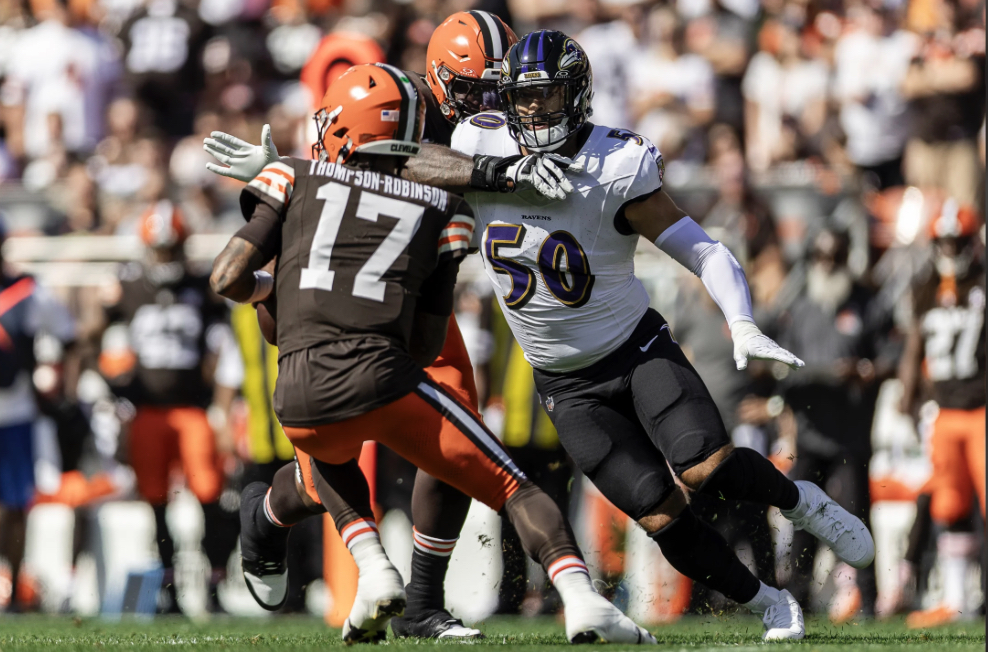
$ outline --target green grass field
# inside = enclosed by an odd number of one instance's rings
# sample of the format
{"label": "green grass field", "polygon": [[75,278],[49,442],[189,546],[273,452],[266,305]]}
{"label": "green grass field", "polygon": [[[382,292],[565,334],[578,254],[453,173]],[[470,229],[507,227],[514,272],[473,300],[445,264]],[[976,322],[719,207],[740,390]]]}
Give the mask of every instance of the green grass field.
{"label": "green grass field", "polygon": [[[343,646],[339,631],[326,628],[317,619],[291,618],[259,620],[215,619],[205,623],[194,623],[180,618],[160,618],[153,621],[128,621],[112,623],[96,619],[73,619],[69,617],[0,617],[0,652],[56,650],[85,652],[119,650],[175,650],[181,648],[198,651],[267,650],[282,652],[308,652]],[[806,639],[797,644],[771,644],[772,650],[789,650],[839,652],[945,650],[950,652],[985,650],[985,624],[983,620],[927,631],[907,631],[901,620],[889,622],[864,622],[837,627],[821,620],[810,620]],[[695,652],[721,650],[749,650],[766,649],[760,639],[761,623],[753,617],[711,617],[688,617],[676,624],[652,629],[660,643],[658,649]],[[474,644],[532,652],[566,645],[561,625],[549,619],[494,618],[480,624],[488,639]],[[445,649],[459,644],[390,640],[384,644],[390,650],[413,649],[417,652]],[[632,649],[632,646],[606,646],[610,650]]]}

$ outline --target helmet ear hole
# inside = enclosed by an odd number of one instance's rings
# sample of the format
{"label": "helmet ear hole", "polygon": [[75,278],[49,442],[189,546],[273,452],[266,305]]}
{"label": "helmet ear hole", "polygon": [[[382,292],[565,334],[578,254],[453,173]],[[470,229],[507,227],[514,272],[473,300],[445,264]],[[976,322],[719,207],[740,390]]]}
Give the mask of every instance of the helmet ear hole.
{"label": "helmet ear hole", "polygon": [[333,136],[337,138],[341,138],[346,135],[348,129],[345,127],[340,129],[333,133]]}
{"label": "helmet ear hole", "polygon": [[369,77],[369,88],[373,88],[377,86],[377,82],[375,81],[373,77]]}

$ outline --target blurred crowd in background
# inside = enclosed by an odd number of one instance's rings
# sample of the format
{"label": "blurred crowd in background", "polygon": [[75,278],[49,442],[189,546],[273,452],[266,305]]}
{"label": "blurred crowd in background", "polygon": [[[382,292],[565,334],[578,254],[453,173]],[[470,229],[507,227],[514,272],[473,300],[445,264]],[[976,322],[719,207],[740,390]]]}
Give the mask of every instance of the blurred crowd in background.
{"label": "blurred crowd in background", "polygon": [[[697,508],[741,546],[760,575],[788,585],[802,605],[830,612],[834,620],[937,605],[925,598],[935,536],[921,488],[929,475],[922,444],[933,417],[921,391],[904,397],[898,369],[912,320],[910,287],[929,272],[933,255],[925,226],[945,214],[965,216],[974,258],[983,256],[985,133],[985,3],[981,0],[5,0],[0,0],[0,213],[5,216],[7,263],[29,262],[69,310],[72,328],[61,328],[34,357],[57,371],[59,381],[34,373],[62,448],[58,472],[84,470],[88,482],[101,470],[110,479],[101,496],[130,496],[119,441],[135,414],[112,391],[113,330],[106,327],[107,284],[58,281],[42,261],[18,249],[33,236],[137,235],[147,214],[180,215],[185,229],[194,234],[231,234],[242,221],[237,200],[242,184],[206,172],[202,139],[218,128],[255,143],[268,122],[281,155],[309,156],[311,116],[329,80],[355,62],[384,61],[424,74],[426,45],[436,25],[456,10],[483,9],[500,15],[520,36],[533,28],[555,28],[570,34],[587,50],[594,74],[593,123],[633,130],[651,139],[666,158],[666,190],[709,232],[729,246],[745,267],[761,327],[808,363],[797,375],[755,363],[743,374],[734,369],[730,335],[719,311],[698,281],[658,252],[642,247],[638,272],[709,387],[736,444],[756,448],[794,476],[819,482],[841,503],[864,517],[879,500],[919,505],[886,541],[878,536],[880,573],[842,569],[832,575],[830,603],[812,602],[815,547],[796,532],[791,556],[772,533],[770,515],[709,504]],[[486,419],[517,456],[544,470],[557,500],[568,500],[571,470],[534,395],[531,373],[491,299],[489,284],[467,267],[458,285],[457,316],[474,363]],[[292,455],[276,442],[269,407],[251,407],[270,361],[247,354],[237,324],[254,318],[234,313],[215,320],[234,327],[211,339],[210,350],[219,360],[230,341],[240,343],[240,372],[211,363],[210,426],[222,436],[229,488],[245,465],[278,464]],[[586,487],[570,501],[594,552],[597,574],[620,588],[622,522]],[[505,532],[505,572],[499,610],[550,610],[558,605],[523,581],[525,563]],[[381,497],[404,509],[412,477],[382,453],[377,464]],[[688,589],[668,612],[724,606],[714,597]],[[982,540],[965,553],[979,563]],[[201,502],[223,504],[218,490]]]}

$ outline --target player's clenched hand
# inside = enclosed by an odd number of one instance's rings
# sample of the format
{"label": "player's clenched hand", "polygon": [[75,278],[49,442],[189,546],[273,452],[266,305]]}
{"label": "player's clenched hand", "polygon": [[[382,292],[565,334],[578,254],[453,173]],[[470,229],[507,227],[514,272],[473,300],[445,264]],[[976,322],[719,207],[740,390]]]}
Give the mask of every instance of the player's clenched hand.
{"label": "player's clenched hand", "polygon": [[803,361],[762,333],[753,322],[741,320],[734,323],[731,327],[732,338],[734,343],[734,357],[738,370],[745,370],[749,360],[765,360],[782,362],[795,370],[805,365]]}
{"label": "player's clenched hand", "polygon": [[205,165],[209,171],[245,182],[249,182],[257,176],[266,165],[277,160],[279,155],[271,137],[270,125],[265,124],[262,130],[261,139],[262,145],[254,145],[221,131],[212,131],[211,137],[204,139],[204,149],[227,168],[210,162]]}
{"label": "player's clenched hand", "polygon": [[550,153],[524,156],[512,162],[505,171],[506,178],[513,183],[516,191],[530,187],[549,199],[558,200],[565,199],[567,195],[573,191],[573,185],[566,176],[566,171],[573,172],[581,172],[583,163],[577,163],[566,157]]}

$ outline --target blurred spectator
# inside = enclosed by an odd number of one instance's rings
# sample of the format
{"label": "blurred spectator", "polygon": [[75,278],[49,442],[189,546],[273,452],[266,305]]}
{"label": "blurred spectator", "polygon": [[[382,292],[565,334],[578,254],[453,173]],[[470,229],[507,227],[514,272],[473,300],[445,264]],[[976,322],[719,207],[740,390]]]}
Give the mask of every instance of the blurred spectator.
{"label": "blurred spectator", "polygon": [[629,109],[630,82],[633,75],[646,72],[634,65],[642,46],[646,28],[647,6],[651,0],[600,0],[603,7],[619,16],[616,20],[590,26],[574,37],[586,52],[593,69],[594,79],[593,122],[611,127],[631,129],[634,125]]}
{"label": "blurred spectator", "polygon": [[666,157],[680,158],[687,149],[694,160],[703,158],[704,146],[704,134],[702,130],[713,117],[715,101],[715,87],[713,70],[708,61],[698,54],[688,51],[687,42],[692,30],[680,21],[671,9],[661,7],[653,10],[648,16],[648,38],[630,64],[635,73],[629,80],[631,108],[637,131],[651,140]]}
{"label": "blurred spectator", "polygon": [[911,134],[905,153],[905,176],[908,184],[941,188],[963,205],[979,205],[984,182],[982,169],[979,164],[976,141],[984,116],[985,102],[985,37],[983,17],[977,25],[964,25],[961,30],[955,30],[954,8],[947,3],[940,3],[941,12],[936,31],[927,34],[903,81],[902,94],[909,100],[912,117]]}
{"label": "blurred spectator", "polygon": [[[872,292],[854,279],[848,266],[849,240],[847,233],[828,226],[814,236],[809,247],[805,292],[794,301],[782,318],[779,342],[799,352],[807,365],[797,373],[789,374],[782,383],[783,397],[795,414],[797,426],[796,462],[789,476],[795,480],[809,480],[825,488],[838,503],[868,523],[870,509],[868,467],[871,454],[870,433],[879,382],[890,375],[895,359],[886,346],[891,326],[889,317],[875,314]],[[858,612],[873,616],[876,593],[874,566],[856,572],[857,588],[839,596],[840,600],[831,605],[831,617],[840,623]],[[807,605],[817,543],[800,530],[794,535],[792,578],[788,588],[802,605]],[[836,569],[835,576],[852,577],[855,571],[847,566]]]}
{"label": "blurred spectator", "polygon": [[197,93],[203,88],[204,74],[202,63],[203,48],[210,35],[211,27],[203,22],[192,7],[177,0],[150,0],[142,10],[122,27],[120,35],[124,43],[124,61],[128,82],[133,90],[134,96],[153,117],[153,125],[171,137],[179,137],[191,133]]}
{"label": "blurred spectator", "polygon": [[754,18],[758,10],[757,3],[736,0],[732,2],[715,2],[712,13],[699,16],[689,21],[686,28],[688,32],[687,37],[691,50],[701,55],[708,61],[714,72],[714,92],[716,100],[714,104],[714,121],[730,125],[740,134],[744,129],[744,99],[742,93],[742,80],[749,58],[750,43],[754,40]]}
{"label": "blurred spectator", "polygon": [[759,52],[752,58],[744,78],[742,87],[745,100],[745,139],[748,163],[756,171],[765,170],[776,162],[791,161],[806,155],[809,143],[823,128],[827,115],[827,101],[830,72],[826,61],[807,58],[803,52],[799,32],[786,22],[770,19],[763,26],[759,35]]}
{"label": "blurred spectator", "polygon": [[49,226],[45,231],[51,234],[97,232],[101,230],[100,208],[97,199],[97,186],[88,166],[81,161],[76,160],[70,163],[63,179],[53,190],[53,205],[57,207],[64,216],[63,220]]}
{"label": "blurred spectator", "polygon": [[32,12],[39,24],[20,33],[11,54],[0,99],[4,107],[7,148],[16,160],[53,157],[49,163],[53,168],[41,177],[50,182],[57,174],[60,162],[57,157],[60,151],[87,153],[93,150],[103,132],[104,111],[119,75],[119,65],[111,43],[83,21],[82,29],[72,26],[72,17],[65,0],[32,0]]}
{"label": "blurred spectator", "polygon": [[[75,341],[75,323],[69,312],[30,277],[13,274],[4,266],[2,250],[6,235],[5,225],[0,217],[0,554],[8,564],[10,587],[9,601],[0,593],[0,606],[16,612],[18,581],[24,553],[27,509],[32,501],[35,487],[34,464],[34,426],[39,415],[34,382],[36,339],[45,334],[54,338],[64,346]],[[74,378],[69,378],[68,384],[74,394]]]}
{"label": "blurred spectator", "polygon": [[835,54],[835,96],[840,105],[840,123],[847,137],[847,154],[851,161],[863,172],[870,176],[869,184],[879,189],[903,185],[902,157],[909,126],[905,103],[900,88],[916,45],[914,35],[897,28],[894,12],[887,10],[882,13],[865,4],[849,8],[849,25],[837,43]]}
{"label": "blurred spectator", "polygon": [[710,164],[716,176],[719,197],[702,221],[704,228],[713,232],[735,252],[742,264],[752,262],[770,247],[778,248],[778,239],[773,218],[767,205],[756,196],[750,184],[739,140],[732,128],[720,123],[711,128],[709,136]]}

